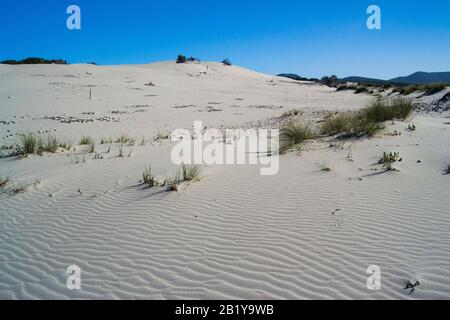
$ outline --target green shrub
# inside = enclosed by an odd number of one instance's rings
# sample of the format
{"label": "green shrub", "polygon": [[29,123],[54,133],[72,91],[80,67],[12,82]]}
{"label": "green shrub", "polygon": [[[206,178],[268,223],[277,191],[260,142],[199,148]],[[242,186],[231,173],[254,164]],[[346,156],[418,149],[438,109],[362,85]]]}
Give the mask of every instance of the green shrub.
{"label": "green shrub", "polygon": [[346,137],[350,137],[367,135],[372,136],[384,127],[379,123],[370,119],[365,118],[363,112],[350,112],[352,113],[339,114],[333,117],[326,119],[323,123],[321,127],[321,133],[325,135],[329,135],[342,134]]}
{"label": "green shrub", "polygon": [[396,161],[401,161],[400,156],[401,155],[397,152],[388,152],[390,153],[384,152],[383,155],[378,162],[379,164],[383,164],[387,171],[394,171],[397,169],[393,168],[393,163],[398,162]]}
{"label": "green shrub", "polygon": [[186,63],[187,61],[187,60],[186,56],[185,56],[181,54],[179,55],[178,56],[176,62],[177,64]]}
{"label": "green shrub", "polygon": [[400,119],[404,119],[409,116],[412,111],[414,106],[411,100],[402,98],[397,98],[390,103],[386,100],[378,99],[373,102],[370,106],[362,111],[363,115],[362,116],[366,119],[375,122],[383,122],[389,120]]}
{"label": "green shrub", "polygon": [[221,62],[226,66],[231,66],[232,65],[231,61],[227,58],[228,59],[225,59]]}

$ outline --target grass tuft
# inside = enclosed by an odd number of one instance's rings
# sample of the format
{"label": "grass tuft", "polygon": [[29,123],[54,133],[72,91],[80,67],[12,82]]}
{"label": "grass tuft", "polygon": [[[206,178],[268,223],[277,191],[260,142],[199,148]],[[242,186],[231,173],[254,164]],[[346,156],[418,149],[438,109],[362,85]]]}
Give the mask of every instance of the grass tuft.
{"label": "grass tuft", "polygon": [[80,140],[80,141],[79,145],[91,145],[93,143],[93,139],[91,137],[87,136],[83,136]]}
{"label": "grass tuft", "polygon": [[314,132],[310,126],[296,125],[291,124],[285,127],[280,130],[280,151],[285,151],[294,147],[300,144],[306,140],[314,139],[316,136]]}
{"label": "grass tuft", "polygon": [[176,177],[178,182],[192,181],[196,181],[200,180],[201,170],[201,166],[199,165],[186,165],[183,163],[177,172]]}
{"label": "grass tuft", "polygon": [[387,100],[378,99],[372,102],[370,106],[358,112],[351,112],[335,115],[337,116],[326,118],[321,127],[321,134],[328,135],[342,134],[346,137],[354,137],[366,135],[371,136],[375,134],[383,128],[382,123],[388,120],[401,119],[407,118],[413,110],[414,106],[410,100],[402,98],[398,98],[389,103]]}
{"label": "grass tuft", "polygon": [[153,176],[152,172],[151,165],[148,167],[146,166],[144,171],[142,175],[142,182],[147,185],[148,185],[149,188],[152,188],[158,185],[158,184],[155,177]]}
{"label": "grass tuft", "polygon": [[28,155],[29,154],[33,154],[37,152],[39,147],[39,141],[38,137],[34,134],[30,133],[25,133],[27,134],[21,134],[19,135],[20,143],[20,153],[24,156]]}
{"label": "grass tuft", "polygon": [[383,165],[386,169],[386,171],[394,171],[397,169],[393,168],[393,163],[402,161],[398,152],[388,152],[390,153],[384,152],[383,155],[378,162],[378,164],[383,164]]}

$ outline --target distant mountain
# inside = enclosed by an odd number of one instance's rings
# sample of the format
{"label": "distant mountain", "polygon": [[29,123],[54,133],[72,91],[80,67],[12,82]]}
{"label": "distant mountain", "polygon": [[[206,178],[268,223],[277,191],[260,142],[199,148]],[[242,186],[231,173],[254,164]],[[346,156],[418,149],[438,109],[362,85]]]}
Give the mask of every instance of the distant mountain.
{"label": "distant mountain", "polygon": [[349,82],[359,82],[382,83],[405,84],[418,84],[441,83],[445,83],[450,84],[450,72],[434,72],[430,73],[424,72],[417,72],[405,77],[399,77],[388,80],[375,79],[371,78],[359,77],[348,77],[341,80]]}
{"label": "distant mountain", "polygon": [[388,82],[398,83],[411,84],[418,84],[439,83],[445,83],[450,84],[450,72],[435,72],[431,73],[423,72],[417,72],[405,77],[400,77],[392,79]]}

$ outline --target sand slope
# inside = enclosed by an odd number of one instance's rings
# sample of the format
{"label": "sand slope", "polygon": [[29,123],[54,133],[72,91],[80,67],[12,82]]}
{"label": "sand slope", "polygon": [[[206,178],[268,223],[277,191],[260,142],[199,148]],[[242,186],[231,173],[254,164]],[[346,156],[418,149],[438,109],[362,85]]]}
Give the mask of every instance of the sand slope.
{"label": "sand slope", "polygon": [[[125,153],[132,149],[132,158],[117,158],[117,145],[107,154],[107,145],[96,146],[105,159],[95,160],[87,155],[84,162],[76,163],[75,154],[59,154],[0,160],[0,176],[8,176],[15,181],[40,180],[37,188],[15,196],[0,194],[0,299],[78,298],[89,299],[331,299],[450,299],[450,223],[449,176],[442,175],[444,166],[450,162],[450,126],[447,119],[415,116],[416,132],[406,131],[407,122],[388,123],[384,132],[375,138],[357,140],[331,146],[329,141],[317,141],[308,144],[300,154],[292,153],[282,156],[279,175],[260,177],[258,166],[217,166],[204,168],[202,180],[178,192],[154,194],[138,184],[144,166],[151,163],[156,174],[174,171],[170,161],[171,143],[153,141],[151,136],[160,130],[179,125],[192,126],[191,119],[202,120],[209,125],[235,125],[280,115],[291,108],[359,108],[369,100],[369,96],[332,92],[328,88],[306,83],[302,85],[235,67],[229,69],[217,64],[179,66],[172,63],[161,63],[153,65],[105,67],[85,66],[0,66],[1,119],[16,119],[13,115],[30,114],[15,124],[0,126],[3,141],[14,139],[8,135],[25,130],[55,130],[57,135],[79,138],[80,134],[91,134],[97,137],[127,133],[146,137],[146,146],[126,147]],[[70,114],[82,117],[82,112],[106,113],[113,108],[145,103],[152,105],[147,112],[117,115],[121,122],[61,123],[51,120],[31,120],[36,115]],[[383,151],[399,151],[404,161],[395,165],[401,171],[383,173],[377,161]],[[66,267],[78,264],[82,271],[82,290],[73,292],[66,288]],[[382,268],[382,290],[372,291],[366,288],[367,266],[376,264]],[[66,74],[77,74],[81,78],[69,78],[70,86],[49,90],[48,83],[62,78]],[[420,280],[421,285],[411,297],[403,288],[406,282]],[[97,83],[94,100],[86,100],[86,90],[80,84]],[[222,103],[210,105],[223,111],[198,112],[214,101]],[[332,172],[320,172],[321,162],[328,162],[333,168]],[[251,108],[252,105],[279,106],[284,108]],[[82,78],[87,71],[95,75],[95,80]],[[188,108],[172,108],[177,104],[201,106]],[[144,79],[158,86],[145,88]],[[153,91],[158,97],[143,97]],[[387,135],[397,130],[401,135]],[[100,88],[100,82],[111,87]],[[140,86],[145,90],[128,89]],[[208,74],[191,77],[201,72]]]}

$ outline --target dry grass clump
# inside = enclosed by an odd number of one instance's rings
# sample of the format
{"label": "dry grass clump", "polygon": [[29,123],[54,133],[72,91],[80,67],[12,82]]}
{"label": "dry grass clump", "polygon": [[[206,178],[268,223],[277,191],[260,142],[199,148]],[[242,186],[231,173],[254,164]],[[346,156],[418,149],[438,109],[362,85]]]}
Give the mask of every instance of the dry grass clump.
{"label": "dry grass clump", "polygon": [[367,135],[370,136],[383,129],[382,123],[388,120],[400,119],[404,119],[410,115],[414,107],[413,103],[407,99],[399,98],[389,102],[386,100],[378,99],[372,102],[370,106],[360,111],[343,113],[325,119],[321,127],[321,133],[325,135],[332,135],[341,134],[345,137],[355,137]]}
{"label": "dry grass clump", "polygon": [[320,171],[325,172],[329,172],[333,171],[333,166],[328,163],[329,162],[324,161],[320,163],[319,166]]}
{"label": "dry grass clump", "polygon": [[92,145],[90,144],[94,143],[94,141],[91,137],[87,136],[83,136],[80,140],[79,145]]}
{"label": "dry grass clump", "polygon": [[378,164],[382,164],[386,169],[386,171],[396,171],[396,170],[393,166],[394,163],[397,162],[401,162],[402,160],[402,158],[400,158],[400,154],[397,152],[388,152],[390,153],[384,152],[383,155],[378,162]]}
{"label": "dry grass clump", "polygon": [[34,134],[30,133],[25,133],[27,134],[19,134],[20,144],[20,153],[24,156],[25,156],[29,154],[33,154],[37,152],[39,145],[39,141],[38,137]]}
{"label": "dry grass clump", "polygon": [[126,135],[121,135],[116,141],[116,143],[118,143],[129,146],[134,146],[136,142],[136,139],[130,136]]}
{"label": "dry grass clump", "polygon": [[46,139],[39,140],[38,153],[40,154],[44,152],[47,152],[54,153],[58,150],[59,144],[59,143],[56,137],[52,135],[48,135]]}
{"label": "dry grass clump", "polygon": [[290,124],[280,130],[280,151],[284,152],[285,151],[294,147],[300,144],[306,140],[314,139],[316,136],[315,132],[311,128],[310,126],[298,125]]}
{"label": "dry grass clump", "polygon": [[389,120],[399,119],[403,120],[409,116],[414,108],[414,104],[411,100],[403,98],[398,98],[391,101],[379,99],[375,100],[370,106],[362,111],[363,115],[362,115],[365,119],[376,122],[383,122]]}
{"label": "dry grass clump", "polygon": [[148,167],[146,166],[144,171],[142,175],[142,179],[141,182],[147,185],[148,185],[149,188],[152,188],[158,185],[158,183],[155,177],[152,173],[151,165]]}
{"label": "dry grass clump", "polygon": [[395,88],[393,92],[395,92],[404,95],[409,95],[417,91],[424,92],[424,95],[432,95],[439,92],[443,90],[447,87],[447,84],[443,83],[430,83],[432,84],[415,85],[411,85],[400,87]]}
{"label": "dry grass clump", "polygon": [[183,163],[180,167],[176,175],[178,183],[179,182],[193,181],[197,181],[200,180],[201,174],[201,166],[199,165],[186,165]]}
{"label": "dry grass clump", "polygon": [[179,184],[186,182],[190,182],[199,181],[201,177],[201,165],[188,165],[182,164],[173,176],[167,177],[163,181],[159,181],[153,174],[151,166],[146,167],[142,174],[141,183],[146,184],[149,188],[160,187],[167,187],[168,191],[179,191]]}
{"label": "dry grass clump", "polygon": [[356,85],[346,84],[342,84],[344,85],[337,86],[339,87],[335,90],[338,91],[353,90],[357,90],[358,88],[358,86]]}
{"label": "dry grass clump", "polygon": [[158,133],[154,139],[156,141],[168,140],[171,137],[167,134],[161,133]]}

